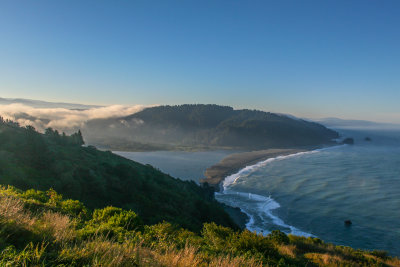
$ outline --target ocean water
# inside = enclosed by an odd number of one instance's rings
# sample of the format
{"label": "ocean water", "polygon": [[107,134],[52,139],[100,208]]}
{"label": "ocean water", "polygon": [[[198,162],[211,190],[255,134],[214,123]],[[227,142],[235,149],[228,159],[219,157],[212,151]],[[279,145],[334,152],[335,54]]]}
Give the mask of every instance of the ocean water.
{"label": "ocean water", "polygon": [[[325,241],[356,248],[386,250],[392,255],[400,256],[400,131],[369,131],[341,130],[342,135],[355,138],[355,145],[343,145],[272,159],[247,167],[225,179],[223,192],[215,194],[218,200],[227,204],[241,208],[251,218],[246,227],[250,230],[265,234],[275,229],[298,235],[318,237]],[[344,223],[345,220],[352,220],[352,225],[347,227]],[[364,140],[368,135],[373,141]]]}
{"label": "ocean water", "polygon": [[204,178],[204,173],[207,168],[215,164],[228,155],[236,152],[232,150],[218,150],[216,151],[203,151],[197,152],[175,151],[165,151],[143,152],[126,152],[112,151],[116,154],[143,164],[149,164],[174,177],[184,180],[192,180],[198,183],[201,178]]}

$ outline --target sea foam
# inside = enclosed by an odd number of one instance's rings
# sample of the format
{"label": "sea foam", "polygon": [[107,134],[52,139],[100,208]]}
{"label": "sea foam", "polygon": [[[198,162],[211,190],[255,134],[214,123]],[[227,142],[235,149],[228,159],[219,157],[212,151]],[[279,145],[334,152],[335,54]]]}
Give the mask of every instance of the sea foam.
{"label": "sea foam", "polygon": [[236,183],[238,179],[242,177],[250,174],[260,168],[274,161],[287,159],[290,158],[303,155],[305,154],[309,154],[316,153],[323,150],[324,149],[318,149],[316,150],[301,152],[296,153],[283,156],[279,156],[274,158],[269,158],[263,161],[257,163],[253,165],[247,166],[236,173],[228,176],[224,179],[223,184],[223,189],[226,190],[228,186],[229,186]]}
{"label": "sea foam", "polygon": [[239,207],[241,211],[247,214],[250,220],[246,224],[246,229],[267,235],[270,231],[267,229],[263,229],[257,226],[255,222],[255,216],[257,216],[263,220],[269,221],[273,224],[286,229],[284,232],[300,236],[314,237],[314,235],[300,230],[293,226],[287,224],[280,218],[272,213],[273,210],[279,208],[281,205],[270,196],[268,197],[256,194],[243,192],[238,192],[230,189],[230,186],[234,185],[239,179],[247,176],[262,167],[274,161],[287,159],[308,154],[317,153],[326,149],[330,149],[334,147],[331,147],[296,153],[288,155],[271,158],[264,160],[253,165],[247,166],[236,173],[226,177],[223,182],[223,191],[216,194],[217,198],[219,196],[225,200],[229,205]]}

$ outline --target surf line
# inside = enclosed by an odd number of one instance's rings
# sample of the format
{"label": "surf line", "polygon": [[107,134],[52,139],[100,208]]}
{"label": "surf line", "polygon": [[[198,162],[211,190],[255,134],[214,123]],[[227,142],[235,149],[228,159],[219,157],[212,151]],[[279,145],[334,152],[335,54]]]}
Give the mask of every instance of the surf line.
{"label": "surf line", "polygon": [[[228,189],[230,186],[236,183],[242,177],[250,174],[262,167],[274,161],[287,159],[307,154],[317,153],[326,149],[331,149],[334,147],[325,148],[308,151],[299,152],[292,154],[274,157],[259,162],[253,165],[247,166],[238,171],[238,172],[228,176],[223,180],[220,192],[216,192],[216,197],[224,195],[235,198],[235,201],[227,201],[227,205],[239,207],[241,211],[249,217],[249,221],[245,224],[248,230],[267,235],[271,231],[256,225],[256,217],[264,223],[270,220],[273,224],[286,229],[285,233],[301,236],[310,237],[315,237],[315,235],[300,230],[293,226],[287,224],[277,216],[272,213],[272,210],[279,208],[280,204],[273,199],[271,195],[268,197],[248,192],[240,192]],[[251,207],[245,204],[245,201],[251,203]]]}

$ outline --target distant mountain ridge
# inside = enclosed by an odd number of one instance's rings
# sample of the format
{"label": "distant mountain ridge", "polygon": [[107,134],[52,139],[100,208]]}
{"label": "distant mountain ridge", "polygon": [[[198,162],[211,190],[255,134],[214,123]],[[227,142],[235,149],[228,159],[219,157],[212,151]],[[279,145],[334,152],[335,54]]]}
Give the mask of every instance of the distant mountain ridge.
{"label": "distant mountain ridge", "polygon": [[237,110],[227,106],[196,104],[192,105],[187,104],[176,106],[160,106],[148,108],[129,116],[117,118],[93,120],[87,123],[84,132],[90,143],[108,147],[124,149],[124,146],[129,149],[129,144],[141,144],[158,149],[189,148],[223,148],[246,149],[259,149],[275,147],[297,147],[312,146],[330,143],[338,137],[338,133],[320,124],[286,116],[262,111],[245,109]]}
{"label": "distant mountain ridge", "polygon": [[400,124],[390,123],[377,122],[364,120],[350,120],[346,119],[334,118],[330,117],[332,118],[324,118],[315,120],[315,121],[324,125],[331,128],[340,129],[400,129]]}
{"label": "distant mountain ridge", "polygon": [[92,108],[101,107],[100,105],[89,105],[72,103],[56,102],[50,102],[39,100],[28,99],[20,98],[1,98],[0,96],[0,105],[19,104],[23,104],[31,107],[38,108],[56,108],[77,109],[88,109]]}
{"label": "distant mountain ridge", "polygon": [[[56,103],[37,100],[14,98],[0,98],[0,105],[20,104],[34,108],[25,112],[15,113],[15,108],[5,112],[12,113],[11,119],[20,121],[24,125],[30,124],[43,131],[46,125],[70,133],[81,129],[84,134],[87,143],[92,144],[101,148],[116,150],[143,151],[160,150],[225,149],[254,150],[279,147],[301,147],[325,144],[338,137],[337,133],[317,123],[288,115],[246,109],[236,110],[228,106],[198,104],[190,105],[148,107],[141,111],[132,114],[128,112],[129,107],[118,107],[126,114],[131,114],[118,117],[112,112],[116,110],[111,108],[107,116],[107,107],[69,103]],[[64,108],[73,111],[92,112],[75,114],[62,113],[52,114],[51,108]],[[99,112],[103,114],[101,119],[93,119],[89,116]],[[34,109],[47,109],[48,111],[38,111]],[[79,122],[73,120],[79,116]]]}

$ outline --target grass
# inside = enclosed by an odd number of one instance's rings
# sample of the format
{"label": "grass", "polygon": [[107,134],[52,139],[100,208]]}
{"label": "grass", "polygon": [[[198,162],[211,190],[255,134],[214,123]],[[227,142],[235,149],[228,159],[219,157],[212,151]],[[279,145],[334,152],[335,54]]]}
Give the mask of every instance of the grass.
{"label": "grass", "polygon": [[[140,219],[131,211],[110,207],[91,212],[82,205],[71,200],[65,200],[54,191],[21,191],[11,187],[0,187],[0,266],[161,266],[191,267],[198,266],[230,266],[235,267],[250,266],[400,266],[400,259],[388,256],[384,251],[364,251],[326,243],[316,238],[308,238],[291,235],[287,236],[277,230],[266,237],[247,231],[237,231],[211,223],[205,224],[201,235],[191,232],[165,222],[154,225],[142,225]],[[82,216],[84,210],[86,215]]]}

